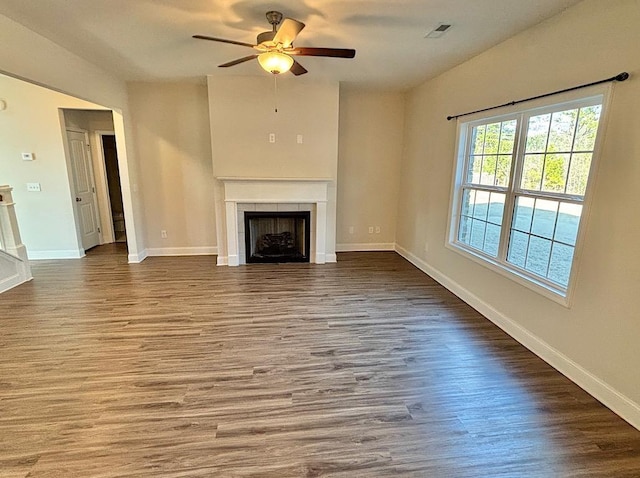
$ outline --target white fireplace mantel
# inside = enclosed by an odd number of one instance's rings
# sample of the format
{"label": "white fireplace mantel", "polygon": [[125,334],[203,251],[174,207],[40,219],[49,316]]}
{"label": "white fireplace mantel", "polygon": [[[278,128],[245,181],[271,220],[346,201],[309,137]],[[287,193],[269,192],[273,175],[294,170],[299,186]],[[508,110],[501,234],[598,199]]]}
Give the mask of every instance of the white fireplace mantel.
{"label": "white fireplace mantel", "polygon": [[238,266],[240,262],[240,248],[238,232],[238,204],[247,203],[251,204],[270,203],[274,204],[293,203],[315,204],[315,235],[312,239],[314,247],[311,262],[322,264],[326,263],[328,185],[333,181],[328,178],[271,178],[217,177],[224,185],[225,216],[227,251],[226,263],[230,266]]}

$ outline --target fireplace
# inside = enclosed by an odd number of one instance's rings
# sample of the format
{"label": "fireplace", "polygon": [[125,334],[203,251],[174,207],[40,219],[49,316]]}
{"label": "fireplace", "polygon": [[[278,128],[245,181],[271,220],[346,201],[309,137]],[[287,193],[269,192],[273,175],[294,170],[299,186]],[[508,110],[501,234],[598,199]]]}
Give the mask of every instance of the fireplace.
{"label": "fireplace", "polygon": [[273,211],[262,212],[244,211],[246,263],[282,262],[310,262],[310,211],[287,212]]}
{"label": "fireplace", "polygon": [[332,194],[329,208],[329,186],[333,181],[328,178],[253,178],[218,177],[224,188],[216,192],[216,217],[221,222],[218,226],[219,253],[217,260],[218,265],[236,266],[246,263],[244,217],[244,212],[253,211],[257,212],[272,211],[282,212],[297,211],[310,213],[310,233],[306,236],[310,239],[309,262],[319,264],[337,261],[334,250],[335,220],[335,200]]}

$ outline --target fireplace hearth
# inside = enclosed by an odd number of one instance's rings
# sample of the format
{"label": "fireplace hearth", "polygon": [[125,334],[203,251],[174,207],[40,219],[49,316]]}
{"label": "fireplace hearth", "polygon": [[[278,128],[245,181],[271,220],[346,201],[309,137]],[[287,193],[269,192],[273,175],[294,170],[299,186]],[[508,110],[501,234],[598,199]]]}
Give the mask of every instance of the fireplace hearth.
{"label": "fireplace hearth", "polygon": [[262,212],[244,211],[246,263],[253,263],[310,262],[310,211],[284,212]]}

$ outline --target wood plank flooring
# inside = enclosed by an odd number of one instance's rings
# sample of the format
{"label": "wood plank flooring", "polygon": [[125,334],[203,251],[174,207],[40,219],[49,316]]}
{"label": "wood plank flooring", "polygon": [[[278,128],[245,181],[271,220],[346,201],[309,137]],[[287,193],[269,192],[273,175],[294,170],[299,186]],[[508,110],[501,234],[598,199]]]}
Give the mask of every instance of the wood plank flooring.
{"label": "wood plank flooring", "polygon": [[487,320],[394,253],[344,253],[337,264],[252,265],[237,268],[215,267],[215,257],[150,258],[138,265],[128,265],[123,245],[98,248],[82,260],[33,262],[34,281],[0,295],[0,477],[440,477],[640,477],[640,433],[491,324]]}

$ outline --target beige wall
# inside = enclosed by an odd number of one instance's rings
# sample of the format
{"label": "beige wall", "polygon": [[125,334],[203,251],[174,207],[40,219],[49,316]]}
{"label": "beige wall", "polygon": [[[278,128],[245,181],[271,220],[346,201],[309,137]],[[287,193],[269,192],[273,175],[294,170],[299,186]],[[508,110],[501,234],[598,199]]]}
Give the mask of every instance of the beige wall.
{"label": "beige wall", "polygon": [[[213,192],[213,175],[206,85],[189,82],[175,83],[129,83],[129,96],[137,148],[137,155],[142,173],[140,183],[141,193],[144,198],[146,242],[147,251],[150,255],[163,254],[188,254],[213,253],[216,243],[215,218]],[[167,238],[161,238],[161,230],[167,231]]]}
{"label": "beige wall", "polygon": [[[404,127],[404,94],[393,92],[361,91],[342,88],[340,95],[339,154],[338,167],[337,236],[338,250],[359,250],[392,249],[395,242],[397,202]],[[374,227],[374,234],[369,233],[369,227]],[[376,234],[376,226],[380,227],[380,232]]]}
{"label": "beige wall", "polygon": [[[640,332],[638,287],[640,283],[640,216],[636,212],[637,192],[640,188],[640,68],[640,28],[640,2],[636,0],[586,0],[580,4],[488,51],[412,91],[408,98],[405,150],[399,200],[398,243],[418,262],[430,269],[459,293],[473,298],[475,305],[496,318],[502,318],[505,326],[539,352],[640,427],[640,348],[637,343]],[[587,222],[583,253],[577,276],[573,307],[568,309],[445,248],[446,233],[456,132],[456,124],[445,119],[449,115],[613,76],[622,71],[630,71],[631,80],[616,85],[598,174],[594,185],[593,208]]]}
{"label": "beige wall", "polygon": [[[336,189],[338,144],[338,121],[339,87],[337,83],[315,81],[303,78],[285,77],[278,80],[278,93],[276,98],[273,77],[265,75],[257,77],[208,77],[213,164],[215,177],[318,178],[329,178],[333,180],[329,188],[329,200],[327,206],[327,255],[335,254]],[[221,185],[217,183],[216,190],[219,238],[218,245],[222,255],[227,255],[221,246],[226,247],[225,240],[220,237],[223,232],[223,197]],[[269,143],[268,139],[270,133],[276,134],[276,143]],[[297,135],[303,135],[303,144],[297,143]],[[274,111],[277,100],[278,112]]]}
{"label": "beige wall", "polygon": [[[78,257],[82,254],[81,247],[77,239],[70,182],[64,147],[64,123],[60,115],[59,108],[100,108],[100,106],[12,78],[0,74],[0,92],[8,107],[0,113],[0,182],[14,187],[13,195],[16,205],[16,212],[23,242],[26,246],[30,258]],[[27,182],[41,183],[42,192],[27,192],[26,187]],[[35,161],[22,161],[21,152],[35,153]]]}
{"label": "beige wall", "polygon": [[0,32],[2,32],[0,51],[0,71],[7,73],[79,98],[102,104],[114,109],[126,107],[126,89],[124,83],[107,72],[73,54],[42,36],[28,29],[16,22],[0,14]]}
{"label": "beige wall", "polygon": [[111,111],[102,111],[78,109],[68,109],[64,111],[65,123],[68,128],[77,128],[89,131],[103,130],[106,131],[113,131],[114,127]]}

